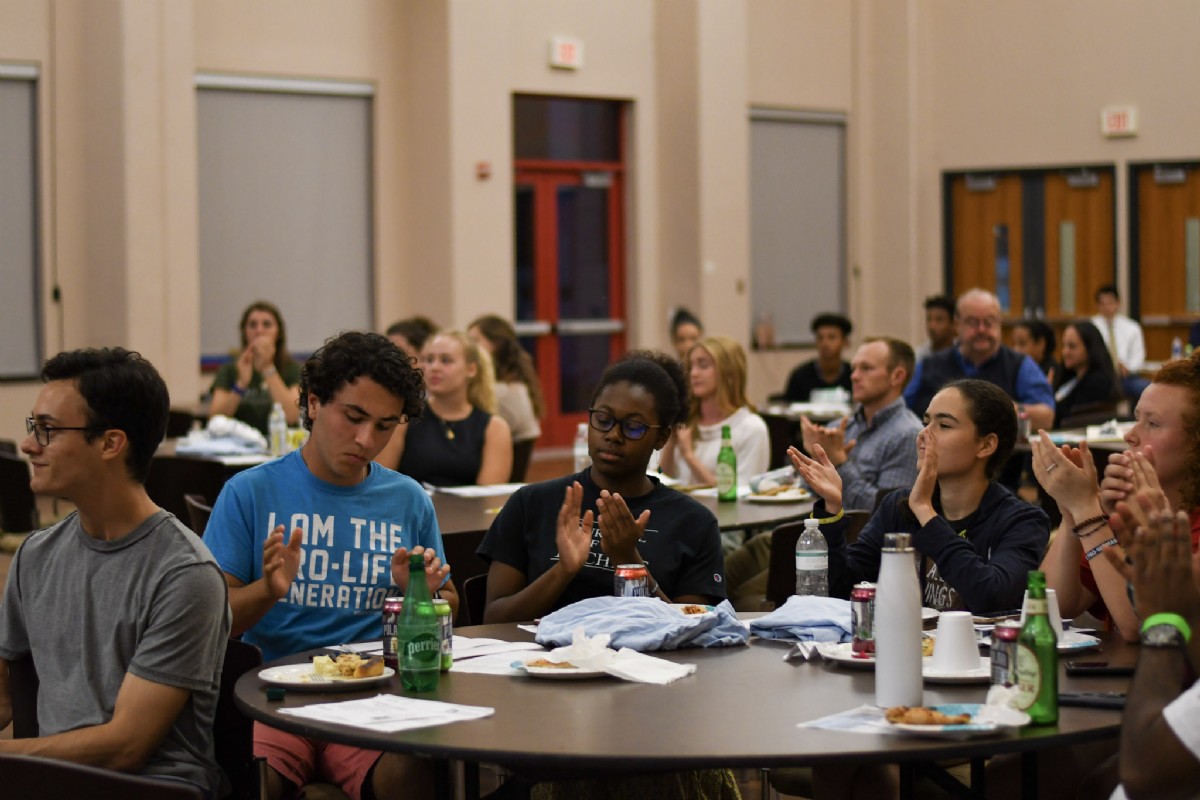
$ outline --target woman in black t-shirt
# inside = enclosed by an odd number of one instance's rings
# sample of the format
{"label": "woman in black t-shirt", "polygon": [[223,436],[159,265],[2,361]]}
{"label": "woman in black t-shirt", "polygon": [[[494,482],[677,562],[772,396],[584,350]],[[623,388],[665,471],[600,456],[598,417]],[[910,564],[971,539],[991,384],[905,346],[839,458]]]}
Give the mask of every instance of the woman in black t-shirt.
{"label": "woman in black t-shirt", "polygon": [[484,485],[504,483],[509,479],[512,461],[512,436],[508,424],[496,414],[493,370],[488,353],[459,331],[440,332],[424,344],[419,361],[425,378],[427,406],[419,418],[397,426],[390,441],[375,459],[378,463],[408,475],[419,482],[436,486]]}
{"label": "woman in black t-shirt", "polygon": [[686,421],[687,387],[680,363],[662,353],[634,352],[607,369],[590,402],[588,443],[592,466],[580,474],[524,487],[506,502],[477,552],[489,565],[485,623],[530,620],[580,599],[611,593],[614,567],[628,563],[645,563],[655,595],[667,601],[705,604],[724,600],[723,563],[716,519],[706,508],[688,496],[663,486],[645,472],[652,453],[665,445],[674,427]]}

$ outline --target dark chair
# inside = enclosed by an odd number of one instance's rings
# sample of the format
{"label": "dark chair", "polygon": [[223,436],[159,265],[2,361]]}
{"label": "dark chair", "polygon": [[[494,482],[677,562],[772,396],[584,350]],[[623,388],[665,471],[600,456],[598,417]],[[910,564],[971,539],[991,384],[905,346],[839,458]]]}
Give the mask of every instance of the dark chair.
{"label": "dark chair", "polygon": [[222,668],[221,683],[213,724],[215,757],[233,787],[232,800],[255,800],[264,786],[262,772],[266,762],[254,758],[253,751],[253,721],[238,710],[235,703],[234,688],[237,681],[242,675],[261,666],[263,654],[257,646],[232,638],[228,640]]}
{"label": "dark chair", "polygon": [[179,456],[159,456],[153,459],[145,485],[147,493],[154,502],[181,520],[189,520],[188,507],[183,495],[196,494],[206,498],[217,498],[229,474],[220,461]]}
{"label": "dark chair", "polygon": [[207,503],[205,497],[190,493],[183,496],[187,509],[191,529],[196,535],[203,537],[213,507]]}
{"label": "dark chair", "polygon": [[[262,762],[254,758],[252,750],[253,722],[236,708],[234,692],[235,683],[245,673],[262,665],[262,655],[259,647],[231,638],[227,645],[222,667],[221,683],[214,715],[214,740],[215,758],[233,786],[232,798],[236,800],[252,800],[260,796]],[[12,700],[13,738],[36,738],[39,734],[37,704],[40,682],[33,659],[28,655],[9,663],[9,689]],[[91,793],[95,796],[140,797],[144,795],[105,794]],[[52,794],[50,796],[76,796],[71,794]]]}
{"label": "dark chair", "polygon": [[799,423],[785,416],[773,414],[762,413],[760,415],[767,425],[768,429],[770,454],[769,469],[776,469],[789,465],[790,461],[787,455],[787,448],[797,443],[797,433],[799,429]]}
{"label": "dark chair", "polygon": [[511,483],[521,483],[525,481],[525,477],[529,466],[536,439],[527,439],[520,441],[514,441],[512,465],[509,481]]}
{"label": "dark chair", "polygon": [[36,501],[30,486],[31,472],[28,462],[19,456],[0,453],[0,530],[12,533],[19,533],[35,530],[38,526],[38,519]]}
{"label": "dark chair", "polygon": [[487,583],[487,574],[473,576],[464,581],[462,589],[462,597],[467,613],[468,624],[473,625],[483,624],[484,613],[486,605]]}
{"label": "dark chair", "polygon": [[183,783],[169,782],[56,760],[28,756],[0,755],[0,785],[4,786],[4,797],[30,797],[69,798],[92,797],[101,798],[118,797],[124,800],[202,800],[203,795],[199,788]]}
{"label": "dark chair", "polygon": [[26,656],[9,662],[9,692],[12,704],[13,738],[36,738],[39,734],[37,711],[37,704],[40,681],[32,657]]}
{"label": "dark chair", "polygon": [[177,438],[187,435],[191,430],[196,416],[190,411],[181,409],[171,408],[169,412],[168,422],[165,437],[172,438]]}
{"label": "dark chair", "polygon": [[[795,593],[795,556],[796,544],[804,528],[803,521],[781,525],[772,532],[766,590],[766,600],[779,607],[791,596]],[[846,540],[849,545],[855,541],[872,512],[863,510],[845,510],[847,521]]]}
{"label": "dark chair", "polygon": [[19,455],[19,449],[17,444],[15,441],[7,439],[0,439],[0,454],[6,454],[15,456]]}

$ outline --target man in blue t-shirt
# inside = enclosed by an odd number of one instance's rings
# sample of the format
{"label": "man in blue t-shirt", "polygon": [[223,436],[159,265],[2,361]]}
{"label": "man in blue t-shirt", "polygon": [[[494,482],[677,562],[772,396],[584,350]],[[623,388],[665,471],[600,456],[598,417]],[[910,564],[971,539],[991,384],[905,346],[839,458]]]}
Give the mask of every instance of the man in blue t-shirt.
{"label": "man in blue t-shirt", "polygon": [[[383,597],[408,587],[408,553],[425,552],[425,576],[430,588],[457,609],[458,595],[439,556],[444,550],[431,501],[415,480],[372,463],[397,426],[420,415],[424,394],[422,374],[390,340],[376,334],[348,332],[331,339],[305,363],[300,384],[301,416],[311,436],[301,450],[235,476],[219,495],[207,528],[205,539],[225,574],[233,615],[233,632],[262,648],[268,660],[314,648],[379,638]],[[412,758],[309,740],[255,723],[255,755],[265,757],[270,767],[268,790],[272,797],[291,796],[313,779],[338,784],[353,799],[422,796],[433,788],[429,765]]]}

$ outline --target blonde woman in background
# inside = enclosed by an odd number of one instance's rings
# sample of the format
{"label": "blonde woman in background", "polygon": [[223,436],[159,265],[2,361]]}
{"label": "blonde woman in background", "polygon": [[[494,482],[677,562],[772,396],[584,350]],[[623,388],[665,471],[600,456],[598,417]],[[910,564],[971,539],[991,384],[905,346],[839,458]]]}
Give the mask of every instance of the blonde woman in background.
{"label": "blonde woman in background", "polygon": [[765,421],[756,413],[746,397],[747,361],[743,348],[734,340],[723,336],[708,336],[692,346],[686,356],[691,394],[687,423],[672,436],[662,450],[660,466],[662,472],[676,478],[685,485],[715,484],[717,456],[721,446],[722,426],[730,425],[739,478],[743,483],[748,476],[767,471],[770,457],[769,433]]}
{"label": "blonde woman in background", "polygon": [[399,426],[377,460],[385,466],[394,468],[420,482],[436,486],[499,484],[508,481],[512,460],[512,436],[508,424],[496,414],[493,370],[488,352],[457,330],[439,333],[426,342],[418,361],[423,371],[427,396],[427,405],[420,418]]}

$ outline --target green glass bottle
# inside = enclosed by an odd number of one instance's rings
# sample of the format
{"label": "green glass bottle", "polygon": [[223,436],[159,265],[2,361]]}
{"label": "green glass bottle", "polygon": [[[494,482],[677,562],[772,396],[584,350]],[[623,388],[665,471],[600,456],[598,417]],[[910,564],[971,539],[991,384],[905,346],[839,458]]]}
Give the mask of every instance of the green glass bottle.
{"label": "green glass bottle", "polygon": [[730,425],[723,425],[721,447],[718,455],[716,469],[716,484],[718,501],[723,502],[737,501],[737,458],[732,446]]}
{"label": "green glass bottle", "polygon": [[1016,654],[1017,706],[1029,714],[1033,724],[1056,724],[1058,717],[1058,693],[1057,686],[1058,668],[1057,639],[1049,621],[1044,572],[1030,570],[1025,610],[1025,621],[1018,637]]}
{"label": "green glass bottle", "polygon": [[397,623],[397,645],[402,687],[407,690],[421,692],[434,691],[438,686],[441,658],[440,629],[430,591],[425,578],[423,553],[410,554],[409,573],[410,577],[402,611]]}

